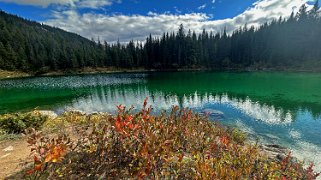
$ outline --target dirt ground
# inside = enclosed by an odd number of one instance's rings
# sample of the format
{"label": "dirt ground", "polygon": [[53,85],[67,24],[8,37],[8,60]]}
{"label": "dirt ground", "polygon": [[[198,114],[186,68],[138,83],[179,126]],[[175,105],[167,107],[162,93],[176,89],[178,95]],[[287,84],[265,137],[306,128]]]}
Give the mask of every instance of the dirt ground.
{"label": "dirt ground", "polygon": [[[18,172],[23,168],[25,163],[28,162],[32,162],[32,158],[30,155],[30,148],[26,142],[25,138],[20,138],[20,139],[12,141],[12,140],[8,141],[4,141],[0,142],[0,179],[3,179]],[[5,151],[6,148],[9,151]]]}
{"label": "dirt ground", "polygon": [[1,70],[0,68],[0,79],[12,78],[19,77],[27,77],[31,75],[28,74],[23,72],[11,71]]}

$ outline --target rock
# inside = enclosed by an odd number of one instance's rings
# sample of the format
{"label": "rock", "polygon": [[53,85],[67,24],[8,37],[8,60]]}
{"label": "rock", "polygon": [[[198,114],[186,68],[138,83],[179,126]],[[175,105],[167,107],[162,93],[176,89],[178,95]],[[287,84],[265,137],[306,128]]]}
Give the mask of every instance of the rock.
{"label": "rock", "polygon": [[203,109],[201,113],[206,114],[213,116],[222,116],[225,114],[223,112],[218,110],[212,109],[204,109],[204,111]]}
{"label": "rock", "polygon": [[76,109],[70,108],[69,110],[68,108],[66,112],[69,112],[76,113],[76,114],[84,116],[88,114],[87,113],[83,111]]}
{"label": "rock", "polygon": [[9,146],[6,148],[2,150],[5,152],[9,152],[14,150],[14,147],[13,146]]}
{"label": "rock", "polygon": [[38,112],[40,113],[40,114],[44,116],[48,116],[48,118],[53,119],[57,118],[59,116],[53,111],[43,110]]}
{"label": "rock", "polygon": [[2,159],[7,157],[11,155],[11,153],[8,153],[0,157],[0,159]]}
{"label": "rock", "polygon": [[104,115],[102,116],[107,115],[112,115],[112,114],[105,112],[95,112],[88,114],[92,116],[93,115]]}
{"label": "rock", "polygon": [[271,147],[279,149],[286,149],[286,148],[279,145],[273,144],[271,145],[266,145],[267,147]]}
{"label": "rock", "polygon": [[277,160],[281,161],[287,157],[283,154],[277,154],[276,157]]}
{"label": "rock", "polygon": [[262,136],[265,136],[271,140],[278,140],[279,138],[280,137],[270,134],[266,134]]}
{"label": "rock", "polygon": [[290,152],[291,151],[286,148],[279,145],[273,144],[269,144],[267,145],[261,145],[260,147],[262,150],[268,157],[270,159],[281,161],[290,153]]}

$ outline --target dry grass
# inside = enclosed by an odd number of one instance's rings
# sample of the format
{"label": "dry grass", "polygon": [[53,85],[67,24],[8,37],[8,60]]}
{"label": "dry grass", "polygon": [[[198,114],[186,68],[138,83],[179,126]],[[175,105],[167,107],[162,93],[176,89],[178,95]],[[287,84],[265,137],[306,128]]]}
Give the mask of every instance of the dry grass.
{"label": "dry grass", "polygon": [[14,78],[21,77],[26,77],[31,76],[30,74],[22,72],[16,71],[11,71],[1,70],[0,68],[0,79]]}

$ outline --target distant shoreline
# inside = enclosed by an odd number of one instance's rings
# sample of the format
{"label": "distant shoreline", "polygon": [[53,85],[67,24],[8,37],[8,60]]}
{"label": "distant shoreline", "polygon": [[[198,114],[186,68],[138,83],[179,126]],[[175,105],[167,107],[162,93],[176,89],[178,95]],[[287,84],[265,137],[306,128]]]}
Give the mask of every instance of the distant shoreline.
{"label": "distant shoreline", "polygon": [[261,69],[253,68],[219,68],[215,69],[197,68],[193,68],[171,69],[146,69],[142,68],[132,69],[126,69],[104,68],[84,68],[82,69],[73,70],[59,71],[53,71],[42,73],[29,73],[25,72],[17,71],[0,70],[0,80],[7,79],[21,78],[28,77],[38,77],[53,76],[76,75],[85,75],[92,74],[107,73],[105,74],[114,73],[133,73],[156,72],[199,72],[203,71],[210,72],[208,71],[229,72],[273,72],[306,73],[321,73],[321,69],[312,69],[278,68],[259,68]]}

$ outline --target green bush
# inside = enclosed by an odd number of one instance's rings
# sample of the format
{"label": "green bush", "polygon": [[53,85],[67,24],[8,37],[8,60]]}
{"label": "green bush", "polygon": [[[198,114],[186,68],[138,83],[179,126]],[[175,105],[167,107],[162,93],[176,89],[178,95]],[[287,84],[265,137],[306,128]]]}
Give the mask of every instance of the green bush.
{"label": "green bush", "polygon": [[230,134],[231,138],[236,142],[239,144],[244,144],[245,140],[246,142],[247,137],[246,133],[236,128],[229,128],[227,131],[228,134]]}
{"label": "green bush", "polygon": [[37,129],[47,120],[47,116],[41,115],[38,111],[34,111],[32,112],[24,113],[20,113],[8,114],[0,115],[0,128],[1,132],[12,133],[20,133],[24,132],[25,129],[29,128],[33,128]]}

